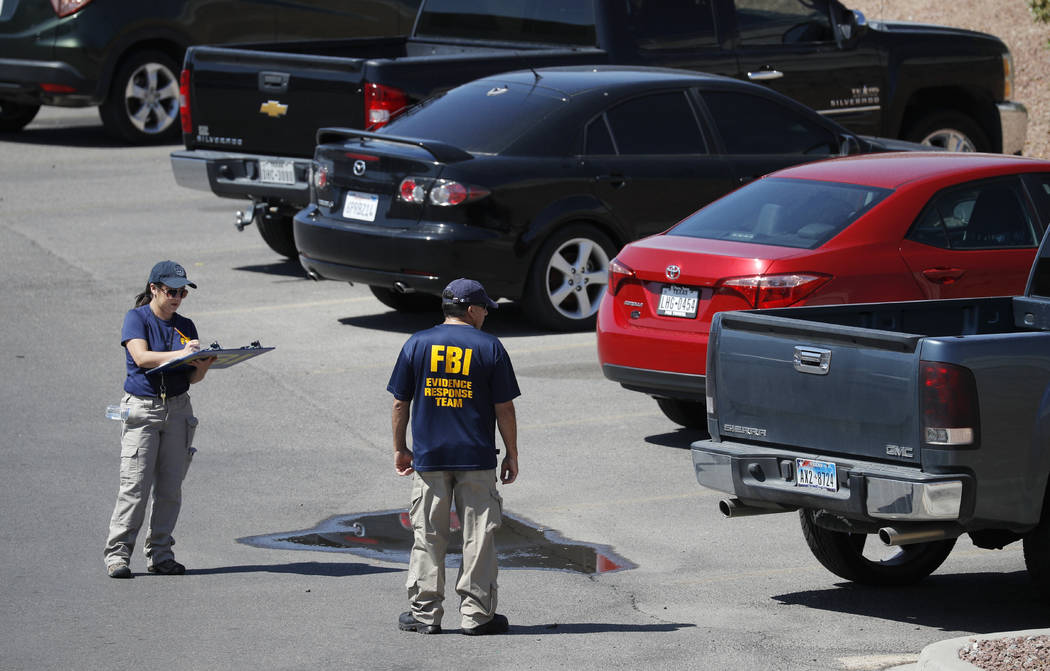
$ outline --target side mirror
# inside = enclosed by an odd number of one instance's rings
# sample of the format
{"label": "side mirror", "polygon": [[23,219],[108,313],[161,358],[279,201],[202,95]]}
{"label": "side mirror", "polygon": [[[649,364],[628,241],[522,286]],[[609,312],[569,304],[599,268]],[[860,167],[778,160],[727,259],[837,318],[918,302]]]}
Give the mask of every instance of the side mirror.
{"label": "side mirror", "polygon": [[843,133],[840,138],[839,156],[847,156],[860,153],[862,149],[859,139],[851,134],[847,134]]}
{"label": "side mirror", "polygon": [[867,29],[867,22],[863,13],[858,10],[850,10],[843,8],[841,15],[835,22],[836,42],[840,48],[844,48],[852,44]]}

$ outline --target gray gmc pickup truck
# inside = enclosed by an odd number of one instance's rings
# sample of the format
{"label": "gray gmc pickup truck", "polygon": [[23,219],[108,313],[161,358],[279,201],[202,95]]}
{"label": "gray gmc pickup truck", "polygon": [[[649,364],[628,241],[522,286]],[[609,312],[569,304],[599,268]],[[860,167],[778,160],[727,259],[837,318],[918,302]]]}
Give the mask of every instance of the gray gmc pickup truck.
{"label": "gray gmc pickup truck", "polygon": [[841,578],[868,584],[906,584],[926,577],[945,560],[959,535],[968,534],[976,546],[993,550],[1022,539],[1027,570],[1043,595],[1050,598],[1050,497],[1046,494],[1050,467],[1050,244],[1044,236],[1023,296],[792,308],[718,313],[712,324],[707,363],[707,416],[710,438],[691,445],[695,471],[699,484],[731,494],[719,503],[726,517],[798,511],[807,544],[820,563]]}

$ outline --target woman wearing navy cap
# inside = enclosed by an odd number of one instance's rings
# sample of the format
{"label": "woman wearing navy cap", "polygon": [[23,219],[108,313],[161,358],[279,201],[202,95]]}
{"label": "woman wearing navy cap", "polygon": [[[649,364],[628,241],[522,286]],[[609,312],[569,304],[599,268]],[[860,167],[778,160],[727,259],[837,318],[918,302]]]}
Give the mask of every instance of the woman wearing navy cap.
{"label": "woman wearing navy cap", "polygon": [[129,563],[138,533],[143,523],[151,489],[153,493],[153,504],[144,548],[149,572],[166,575],[182,575],[186,568],[174,559],[172,534],[181,506],[181,485],[193,455],[192,441],[197,424],[187,391],[190,385],[203,379],[215,357],[200,359],[149,376],[146,372],[172,360],[200,350],[195,323],[176,312],[189,291],[186,287],[198,288],[187,279],[184,267],[172,261],[161,261],[153,267],[145,290],[136,297],[135,306],[125,315],[120,343],[126,348],[126,378],[121,410],[126,412],[122,430],[121,447],[120,485],[105,550],[106,573],[113,578],[132,578]]}

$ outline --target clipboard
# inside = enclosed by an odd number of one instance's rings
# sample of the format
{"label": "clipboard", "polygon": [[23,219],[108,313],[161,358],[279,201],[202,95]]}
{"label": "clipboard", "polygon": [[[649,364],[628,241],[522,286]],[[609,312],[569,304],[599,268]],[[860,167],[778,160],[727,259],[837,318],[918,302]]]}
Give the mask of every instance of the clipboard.
{"label": "clipboard", "polygon": [[223,348],[216,342],[207,348],[169,361],[145,372],[147,376],[171,370],[195,360],[211,357],[216,357],[216,361],[210,365],[210,369],[218,369],[227,368],[275,349],[275,347],[262,347],[258,341],[254,341],[250,345],[231,349]]}

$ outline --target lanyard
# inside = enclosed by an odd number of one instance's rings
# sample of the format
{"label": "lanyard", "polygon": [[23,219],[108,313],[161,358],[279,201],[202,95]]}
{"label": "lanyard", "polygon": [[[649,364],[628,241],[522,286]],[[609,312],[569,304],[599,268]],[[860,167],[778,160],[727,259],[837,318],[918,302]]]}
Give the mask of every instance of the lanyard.
{"label": "lanyard", "polygon": [[[173,314],[171,321],[171,328],[169,333],[166,351],[172,351],[175,331],[175,315]],[[162,402],[166,402],[166,372],[161,372],[161,376],[159,389]],[[164,321],[157,318],[158,322],[163,325]]]}

